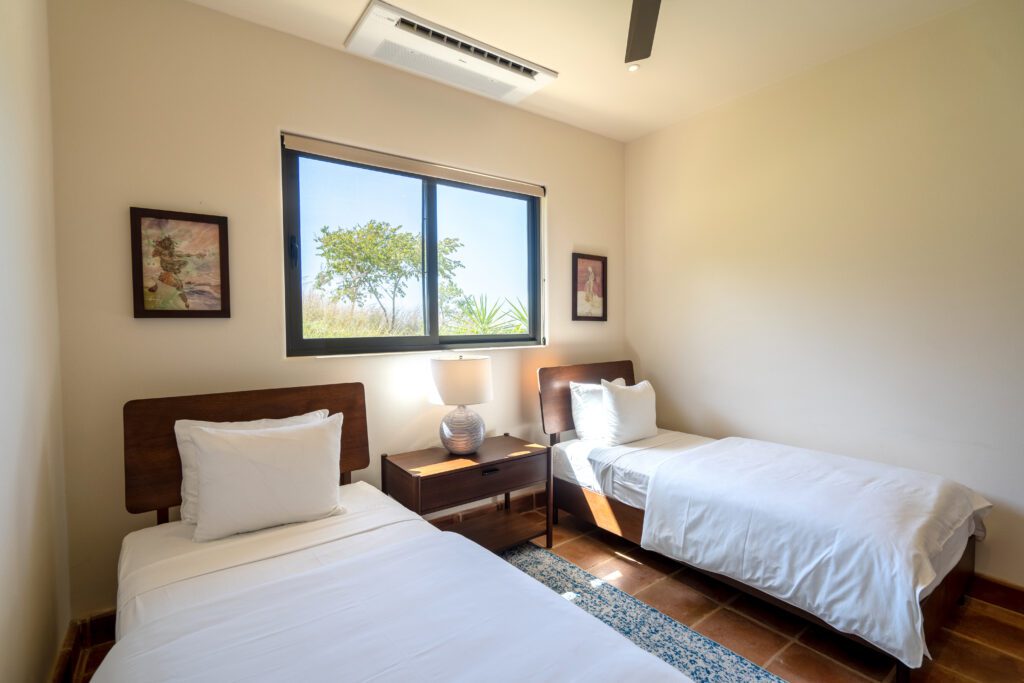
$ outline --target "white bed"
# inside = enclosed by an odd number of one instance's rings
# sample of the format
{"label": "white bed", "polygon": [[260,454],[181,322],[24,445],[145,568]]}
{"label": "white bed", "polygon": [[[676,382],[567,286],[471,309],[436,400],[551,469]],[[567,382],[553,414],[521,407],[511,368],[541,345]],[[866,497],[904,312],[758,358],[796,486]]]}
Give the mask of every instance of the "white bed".
{"label": "white bed", "polygon": [[589,680],[688,681],[685,676],[511,565],[456,534],[442,532],[363,482],[340,487],[344,515],[202,543],[191,542],[191,527],[180,523],[163,524],[127,535],[119,564],[117,642],[92,680],[96,681],[232,680],[377,681],[440,680]]}
{"label": "white bed", "polygon": [[958,563],[971,536],[985,533],[981,518],[991,505],[971,490],[937,476],[876,463],[746,439],[717,440],[659,429],[656,436],[619,446],[574,439],[553,446],[553,476],[644,511],[642,546],[705,570],[728,576],[818,616],[839,630],[859,636],[912,667],[920,666],[925,650],[920,604]]}

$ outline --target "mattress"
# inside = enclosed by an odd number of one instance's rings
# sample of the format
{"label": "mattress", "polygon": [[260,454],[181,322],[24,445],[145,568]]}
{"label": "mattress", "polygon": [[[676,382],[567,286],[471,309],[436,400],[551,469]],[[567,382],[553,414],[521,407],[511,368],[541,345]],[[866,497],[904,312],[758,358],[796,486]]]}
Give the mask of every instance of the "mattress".
{"label": "mattress", "polygon": [[206,543],[192,543],[189,526],[176,522],[132,533],[125,539],[119,567],[119,638],[92,679],[96,682],[266,680],[337,681],[479,680],[688,681],[684,675],[548,588],[484,549],[454,533],[440,531],[364,482],[341,487],[339,494],[346,513],[331,518],[282,527]]}
{"label": "mattress", "polygon": [[644,509],[650,480],[657,468],[667,460],[693,449],[714,442],[709,438],[685,433],[659,429],[656,436],[617,446],[610,447],[600,440],[573,439],[555,445],[552,450],[552,469],[555,477],[586,488],[636,508]]}

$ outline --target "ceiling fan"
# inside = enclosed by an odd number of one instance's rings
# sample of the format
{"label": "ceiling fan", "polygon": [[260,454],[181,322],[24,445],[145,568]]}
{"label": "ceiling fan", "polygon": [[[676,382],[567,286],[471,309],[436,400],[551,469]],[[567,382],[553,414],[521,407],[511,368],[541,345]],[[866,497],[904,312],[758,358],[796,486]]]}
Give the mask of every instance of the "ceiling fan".
{"label": "ceiling fan", "polygon": [[651,55],[661,0],[633,0],[625,57],[625,63],[629,64],[646,59]]}

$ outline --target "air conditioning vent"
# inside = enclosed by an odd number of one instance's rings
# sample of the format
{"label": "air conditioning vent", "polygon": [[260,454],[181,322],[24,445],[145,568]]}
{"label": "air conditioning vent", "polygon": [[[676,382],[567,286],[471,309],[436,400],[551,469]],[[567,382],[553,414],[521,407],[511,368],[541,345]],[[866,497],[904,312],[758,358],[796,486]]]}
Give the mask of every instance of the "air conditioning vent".
{"label": "air conditioning vent", "polygon": [[346,48],[352,52],[447,84],[510,103],[516,103],[557,78],[557,73],[415,16],[379,0],[372,0],[346,42]]}
{"label": "air conditioning vent", "polygon": [[405,18],[400,18],[397,24],[399,28],[417,33],[430,39],[458,50],[475,57],[488,60],[514,72],[521,73],[533,78],[538,74],[536,70],[524,65],[446,34]]}

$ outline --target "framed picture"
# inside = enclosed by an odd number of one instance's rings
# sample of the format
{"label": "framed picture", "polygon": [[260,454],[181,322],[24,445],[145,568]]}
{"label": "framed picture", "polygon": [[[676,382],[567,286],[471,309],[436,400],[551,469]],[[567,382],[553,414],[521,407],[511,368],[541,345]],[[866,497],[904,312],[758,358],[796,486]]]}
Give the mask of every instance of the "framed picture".
{"label": "framed picture", "polygon": [[172,317],[230,317],[227,224],[226,217],[132,207],[130,211],[134,314],[135,318]]}
{"label": "framed picture", "polygon": [[572,314],[572,321],[607,321],[607,257],[583,254],[573,253],[572,258],[573,285]]}

